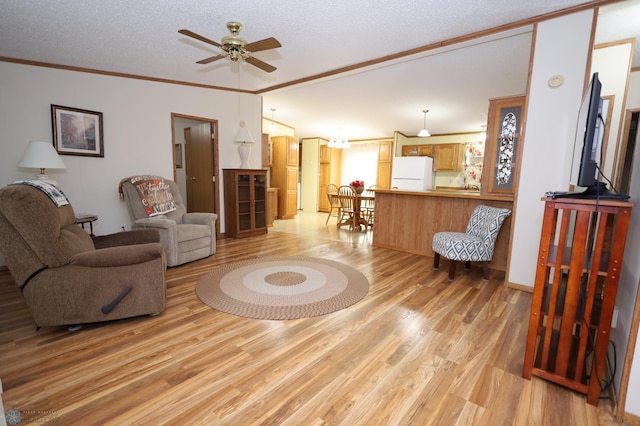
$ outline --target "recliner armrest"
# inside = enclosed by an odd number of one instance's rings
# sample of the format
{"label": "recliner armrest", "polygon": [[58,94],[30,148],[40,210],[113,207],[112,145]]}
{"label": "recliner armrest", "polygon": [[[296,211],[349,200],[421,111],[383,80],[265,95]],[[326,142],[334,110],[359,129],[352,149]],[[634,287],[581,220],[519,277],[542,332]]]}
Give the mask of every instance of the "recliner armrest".
{"label": "recliner armrest", "polygon": [[99,236],[94,237],[93,241],[96,249],[100,249],[110,247],[141,244],[160,242],[160,237],[159,232],[155,229],[138,229],[134,230]]}
{"label": "recliner armrest", "polygon": [[183,224],[194,224],[214,226],[218,216],[214,213],[198,212],[194,212],[190,213],[185,213],[183,216]]}
{"label": "recliner armrest", "polygon": [[134,225],[141,227],[147,228],[168,229],[176,226],[176,222],[174,220],[165,218],[145,218],[143,219],[138,219],[134,221]]}
{"label": "recliner armrest", "polygon": [[164,255],[163,246],[159,243],[149,243],[147,244],[129,245],[105,248],[76,254],[69,259],[69,263],[76,266],[93,267],[97,268],[106,267],[113,267],[133,265],[148,262],[160,258]]}

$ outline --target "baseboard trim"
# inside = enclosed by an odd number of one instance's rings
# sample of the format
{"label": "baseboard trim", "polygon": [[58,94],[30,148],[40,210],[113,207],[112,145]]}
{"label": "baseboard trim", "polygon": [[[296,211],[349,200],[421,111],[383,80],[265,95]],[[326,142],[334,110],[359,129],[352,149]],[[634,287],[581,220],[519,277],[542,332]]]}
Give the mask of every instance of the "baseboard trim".
{"label": "baseboard trim", "polygon": [[640,416],[636,416],[636,415],[625,412],[623,421],[625,425],[632,426],[640,426]]}
{"label": "baseboard trim", "polygon": [[515,289],[531,293],[533,293],[533,287],[527,286],[520,284],[510,282],[506,282],[506,287]]}

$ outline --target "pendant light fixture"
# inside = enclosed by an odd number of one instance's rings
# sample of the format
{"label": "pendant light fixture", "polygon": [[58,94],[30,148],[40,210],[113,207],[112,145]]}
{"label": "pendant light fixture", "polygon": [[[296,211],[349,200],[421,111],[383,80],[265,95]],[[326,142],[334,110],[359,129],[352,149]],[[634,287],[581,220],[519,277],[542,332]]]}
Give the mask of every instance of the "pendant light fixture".
{"label": "pendant light fixture", "polygon": [[426,129],[426,114],[430,111],[426,109],[423,110],[424,115],[424,119],[423,128],[418,132],[417,136],[420,137],[429,137],[431,136],[430,132]]}
{"label": "pendant light fixture", "polygon": [[277,127],[274,122],[274,114],[275,110],[274,108],[270,108],[271,112],[272,112],[271,123],[268,125],[267,130],[271,132],[273,132],[277,130]]}

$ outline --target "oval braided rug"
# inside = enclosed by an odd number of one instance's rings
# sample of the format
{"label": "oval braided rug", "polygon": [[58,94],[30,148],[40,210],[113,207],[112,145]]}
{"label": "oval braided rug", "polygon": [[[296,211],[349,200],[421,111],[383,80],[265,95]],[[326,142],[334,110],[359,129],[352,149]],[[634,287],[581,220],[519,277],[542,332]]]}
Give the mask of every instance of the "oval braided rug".
{"label": "oval braided rug", "polygon": [[250,318],[276,320],[303,318],[324,315],[350,306],[362,299],[368,293],[369,283],[366,277],[356,269],[335,261],[309,257],[265,257],[261,258],[231,263],[219,267],[203,276],[196,285],[196,294],[205,304],[219,311]]}

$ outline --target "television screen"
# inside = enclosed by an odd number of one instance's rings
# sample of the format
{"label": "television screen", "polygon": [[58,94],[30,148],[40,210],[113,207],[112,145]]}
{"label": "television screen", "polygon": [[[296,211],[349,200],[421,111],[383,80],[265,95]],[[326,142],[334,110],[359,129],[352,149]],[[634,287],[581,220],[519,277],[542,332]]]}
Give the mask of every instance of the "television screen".
{"label": "television screen", "polygon": [[600,155],[601,143],[600,144],[602,113],[601,84],[598,77],[597,71],[593,75],[581,104],[578,116],[574,146],[574,150],[571,168],[570,181],[572,185],[583,187],[589,187],[595,185],[597,181],[597,169]]}

